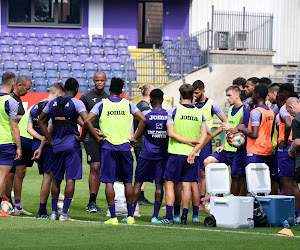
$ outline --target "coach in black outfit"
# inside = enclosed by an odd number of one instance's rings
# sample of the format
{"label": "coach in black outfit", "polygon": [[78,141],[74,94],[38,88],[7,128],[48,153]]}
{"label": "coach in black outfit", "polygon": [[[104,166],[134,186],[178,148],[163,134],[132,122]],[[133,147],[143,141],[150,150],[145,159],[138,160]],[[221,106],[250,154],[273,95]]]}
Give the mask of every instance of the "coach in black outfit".
{"label": "coach in black outfit", "polygon": [[[89,202],[86,208],[87,212],[97,212],[99,211],[104,212],[106,211],[97,206],[96,201],[97,196],[100,185],[99,178],[101,149],[101,145],[96,140],[89,132],[85,138],[84,144],[87,156],[87,162],[90,166],[89,184],[90,196]],[[84,103],[88,112],[92,109],[94,105],[98,103],[104,98],[108,98],[109,94],[105,93],[104,89],[107,79],[105,73],[101,72],[96,72],[94,75],[93,80],[95,87],[87,93],[81,96],[80,100]],[[92,123],[95,129],[100,133],[99,126],[99,117],[97,117]]]}

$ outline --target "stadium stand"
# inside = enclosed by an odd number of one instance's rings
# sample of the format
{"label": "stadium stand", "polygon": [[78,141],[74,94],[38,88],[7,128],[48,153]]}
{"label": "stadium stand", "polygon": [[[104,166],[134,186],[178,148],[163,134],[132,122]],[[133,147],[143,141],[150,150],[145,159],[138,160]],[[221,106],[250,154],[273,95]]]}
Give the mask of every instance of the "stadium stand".
{"label": "stadium stand", "polygon": [[[107,75],[108,81],[108,86],[113,74],[125,79],[124,70],[125,57],[130,60],[130,53],[128,49],[128,37],[124,35],[114,36],[108,34],[103,37],[102,35],[94,35],[90,36],[86,34],[77,35],[73,34],[57,34],[41,33],[43,34],[31,33],[28,34],[19,32],[18,33],[6,32],[1,34],[0,44],[1,64],[0,76],[6,71],[13,71],[17,76],[25,74],[29,76],[33,81],[33,90],[40,92],[45,92],[53,82],[58,81],[64,82],[69,77],[75,77],[80,84],[80,91],[83,93],[87,92],[89,87],[93,85],[92,80],[94,73],[98,70],[104,71]],[[129,61],[131,72],[134,67],[133,62]],[[132,75],[129,69],[128,73]]]}

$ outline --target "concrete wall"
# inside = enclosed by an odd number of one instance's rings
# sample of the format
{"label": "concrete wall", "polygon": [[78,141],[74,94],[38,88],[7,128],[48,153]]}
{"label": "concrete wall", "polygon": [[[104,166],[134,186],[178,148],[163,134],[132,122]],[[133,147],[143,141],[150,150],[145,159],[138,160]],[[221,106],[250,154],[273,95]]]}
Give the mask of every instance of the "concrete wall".
{"label": "concrete wall", "polygon": [[[247,79],[254,76],[257,77],[267,77],[274,72],[274,67],[271,65],[232,65],[229,64],[225,65],[212,65],[212,72],[207,68],[202,69],[186,76],[185,82],[191,84],[196,80],[202,80],[205,84],[205,95],[211,98],[216,101],[219,105],[223,106],[226,102],[225,89],[232,84],[232,80],[238,77],[243,77]],[[162,88],[164,92],[166,97],[170,96],[174,97],[174,105],[177,105],[179,102],[179,93],[178,89],[182,84],[182,80],[178,80]]]}
{"label": "concrete wall", "polygon": [[214,51],[210,51],[210,63],[215,64],[247,64],[268,65],[272,65],[272,58],[275,54],[272,52],[268,52],[238,51],[232,51],[212,50]]}

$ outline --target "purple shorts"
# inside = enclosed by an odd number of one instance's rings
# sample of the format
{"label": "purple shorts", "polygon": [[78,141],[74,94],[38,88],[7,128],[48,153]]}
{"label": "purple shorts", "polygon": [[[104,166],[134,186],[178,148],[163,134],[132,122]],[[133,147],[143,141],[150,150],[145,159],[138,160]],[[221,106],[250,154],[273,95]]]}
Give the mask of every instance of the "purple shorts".
{"label": "purple shorts", "polygon": [[277,150],[278,158],[278,169],[279,177],[294,177],[295,173],[295,166],[294,159],[292,158],[288,155],[288,151],[291,146],[292,142],[289,142],[287,146],[283,149],[279,149]]}
{"label": "purple shorts", "polygon": [[65,179],[70,179],[74,180],[83,178],[82,177],[82,154],[81,147],[80,145],[73,148],[62,151],[55,153],[54,152],[53,169],[53,178],[59,180],[63,180],[65,174]]}
{"label": "purple shorts", "polygon": [[14,162],[14,158],[16,157],[16,146],[13,144],[2,144],[4,145],[0,145],[0,165],[13,166]]}
{"label": "purple shorts", "polygon": [[247,163],[246,158],[246,146],[244,145],[240,148],[238,148],[234,155],[231,167],[231,175],[242,176],[246,176],[245,169]]}
{"label": "purple shorts", "polygon": [[221,163],[225,163],[227,165],[232,166],[233,159],[235,154],[235,152],[228,151],[224,150],[223,149],[220,153],[216,152],[212,153],[212,155],[211,156],[215,158]]}
{"label": "purple shorts", "polygon": [[163,176],[165,171],[166,163],[167,165],[168,158],[157,160],[150,160],[139,157],[135,172],[135,182],[153,182],[154,179],[156,184],[163,184],[164,182]]}
{"label": "purple shorts", "polygon": [[187,161],[188,156],[179,155],[173,154],[171,154],[167,162],[167,163],[164,175],[164,179],[169,181],[180,182],[178,181],[187,182],[200,182],[200,178],[199,159],[197,156],[194,164],[189,164]]}
{"label": "purple shorts", "polygon": [[201,151],[199,155],[199,157],[200,169],[201,169],[205,170],[204,161],[206,158],[212,154],[212,142],[210,141]]}
{"label": "purple shorts", "polygon": [[48,146],[43,149],[40,159],[36,162],[38,162],[39,174],[43,174],[52,172],[53,162],[54,156],[53,149],[50,145],[48,148]]}
{"label": "purple shorts", "polygon": [[132,183],[133,173],[133,157],[131,151],[116,151],[102,148],[101,153],[101,160],[102,158],[100,172],[99,181],[105,183],[113,183],[117,181],[125,183]]}
{"label": "purple shorts", "polygon": [[272,154],[272,162],[271,175],[271,179],[274,180],[279,180],[278,165],[278,153],[276,150],[275,154]]}
{"label": "purple shorts", "polygon": [[22,147],[22,155],[20,159],[16,161],[15,160],[15,164],[16,168],[18,166],[25,165],[27,167],[32,167],[33,165],[34,160],[32,160],[32,159],[34,152],[33,150]]}
{"label": "purple shorts", "polygon": [[272,167],[272,155],[267,156],[259,155],[251,153],[247,153],[247,166],[250,163],[264,163],[268,165],[270,170]]}

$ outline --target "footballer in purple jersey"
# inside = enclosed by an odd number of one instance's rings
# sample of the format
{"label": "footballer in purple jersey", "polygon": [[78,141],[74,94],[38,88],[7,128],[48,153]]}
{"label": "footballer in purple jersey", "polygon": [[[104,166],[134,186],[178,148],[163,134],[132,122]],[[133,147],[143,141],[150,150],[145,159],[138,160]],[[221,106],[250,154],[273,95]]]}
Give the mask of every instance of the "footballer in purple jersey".
{"label": "footballer in purple jersey", "polygon": [[[55,83],[51,85],[47,99],[40,102],[34,105],[31,110],[29,115],[27,131],[33,136],[32,150],[35,150],[34,157],[38,161],[39,174],[43,175],[43,180],[41,186],[40,201],[40,205],[39,210],[36,216],[37,218],[48,219],[50,218],[47,212],[47,203],[50,191],[52,180],[53,175],[52,168],[54,156],[53,148],[50,144],[45,145],[43,136],[38,124],[38,120],[41,113],[49,101],[55,98],[64,94],[64,86],[60,83]],[[50,134],[51,134],[53,127],[50,119],[47,126]]]}
{"label": "footballer in purple jersey", "polygon": [[[79,84],[74,78],[70,78],[66,81],[64,89],[65,91],[65,96],[60,96],[48,102],[48,103],[42,112],[38,121],[42,133],[53,148],[54,155],[53,168],[52,201],[52,210],[51,219],[55,220],[58,219],[57,207],[58,197],[60,190],[60,185],[65,176],[66,182],[64,203],[62,213],[59,218],[60,221],[70,221],[72,220],[68,214],[69,207],[74,193],[75,185],[75,179],[82,179],[82,154],[80,142],[84,140],[85,133],[83,132],[80,138],[77,126],[77,120],[79,116],[84,120],[87,118],[87,112],[85,106],[81,101],[74,98],[78,92]],[[53,126],[53,131],[50,137],[47,129],[47,121],[51,118]]]}
{"label": "footballer in purple jersey", "polygon": [[158,221],[158,215],[161,205],[163,197],[163,185],[164,181],[163,177],[168,157],[168,138],[166,125],[168,117],[168,112],[162,108],[163,97],[164,93],[159,89],[155,89],[150,92],[150,103],[153,108],[150,110],[142,111],[147,120],[144,132],[144,139],[142,149],[138,159],[137,166],[135,172],[134,197],[134,206],[136,206],[138,198],[141,192],[141,187],[143,182],[152,182],[155,180],[156,187],[154,209],[151,222]]}

